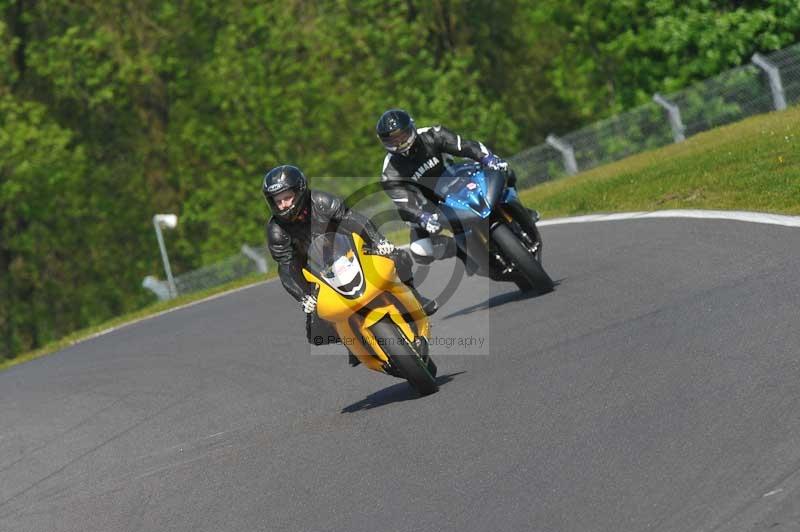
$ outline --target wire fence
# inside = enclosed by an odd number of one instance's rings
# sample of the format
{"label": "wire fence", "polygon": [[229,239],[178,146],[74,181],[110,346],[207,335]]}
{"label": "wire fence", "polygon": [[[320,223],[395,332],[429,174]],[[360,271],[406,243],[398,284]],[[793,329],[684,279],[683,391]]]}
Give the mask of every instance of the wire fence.
{"label": "wire fence", "polygon": [[548,142],[527,149],[509,159],[516,170],[521,187],[529,187],[577,171],[587,170],[644,151],[680,141],[686,137],[754,115],[780,109],[785,105],[800,103],[800,43],[764,56],[762,65],[752,64],[732,69],[710,79],[661,97],[662,103],[654,101],[564,135],[556,142]]}
{"label": "wire fence", "polygon": [[237,254],[215,263],[179,275],[174,278],[178,294],[185,294],[230,282],[242,277],[260,272],[256,262],[243,254]]}
{"label": "wire fence", "polygon": [[[800,43],[772,53],[753,64],[735,68],[671,94],[655,97],[654,101],[592,124],[521,152],[508,159],[517,172],[519,188],[527,188],[576,171],[586,170],[648,150],[681,141],[686,137],[754,115],[764,113],[800,102]],[[257,272],[274,271],[275,265],[264,245],[243,247],[242,252],[221,261],[174,277],[177,296],[220,285]],[[388,198],[371,196],[355,208],[370,216],[391,208]],[[164,300],[170,297],[169,286],[149,275],[142,284]]]}
{"label": "wire fence", "polygon": [[174,276],[175,293],[171,294],[168,282],[159,280],[152,276],[147,276],[141,285],[162,300],[169,299],[174,296],[183,295],[222,285],[249,275],[260,273],[264,274],[270,271],[275,271],[276,265],[270,256],[265,244],[254,246],[243,245],[241,252],[209,265]]}
{"label": "wire fence", "polygon": [[796,45],[773,53],[767,57],[776,67],[780,73],[787,102],[800,102],[800,42]]}

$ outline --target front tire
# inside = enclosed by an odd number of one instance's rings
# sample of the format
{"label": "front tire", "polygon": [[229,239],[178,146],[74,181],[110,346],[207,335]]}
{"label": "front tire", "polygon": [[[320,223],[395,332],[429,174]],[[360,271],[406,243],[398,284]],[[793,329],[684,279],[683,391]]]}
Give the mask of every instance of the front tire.
{"label": "front tire", "polygon": [[522,291],[534,290],[540,293],[546,293],[552,291],[554,287],[554,283],[537,259],[520,241],[506,224],[498,224],[492,231],[492,239],[504,256],[512,261],[521,277],[517,284]]}
{"label": "front tire", "polygon": [[393,367],[409,382],[410,386],[416,390],[421,396],[429,395],[438,391],[438,385],[434,376],[436,370],[430,371],[430,367],[410,346],[405,338],[390,318],[386,317],[372,326],[371,330],[376,339],[383,348],[390,360]]}

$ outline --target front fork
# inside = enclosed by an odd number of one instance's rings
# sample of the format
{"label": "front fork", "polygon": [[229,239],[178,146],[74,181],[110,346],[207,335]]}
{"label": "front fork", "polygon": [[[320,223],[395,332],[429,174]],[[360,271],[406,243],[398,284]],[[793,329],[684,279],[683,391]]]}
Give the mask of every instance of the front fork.
{"label": "front fork", "polygon": [[503,200],[499,206],[501,213],[518,235],[523,243],[531,252],[539,262],[541,262],[542,242],[541,236],[535,223],[538,219],[538,214],[534,220],[534,215],[520,202],[514,188],[507,188],[504,194]]}

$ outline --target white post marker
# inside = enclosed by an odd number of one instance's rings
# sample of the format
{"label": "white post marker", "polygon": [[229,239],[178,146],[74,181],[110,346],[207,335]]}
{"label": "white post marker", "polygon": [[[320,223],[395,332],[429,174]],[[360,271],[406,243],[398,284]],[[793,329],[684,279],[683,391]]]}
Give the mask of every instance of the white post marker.
{"label": "white post marker", "polygon": [[161,230],[162,226],[166,228],[173,229],[177,226],[177,216],[174,214],[157,214],[153,216],[153,222],[156,233],[168,282],[171,298],[177,297],[177,291],[173,277]]}
{"label": "white post marker", "polygon": [[143,279],[142,286],[155,294],[161,301],[170,299],[170,290],[167,282],[161,281],[150,274]]}

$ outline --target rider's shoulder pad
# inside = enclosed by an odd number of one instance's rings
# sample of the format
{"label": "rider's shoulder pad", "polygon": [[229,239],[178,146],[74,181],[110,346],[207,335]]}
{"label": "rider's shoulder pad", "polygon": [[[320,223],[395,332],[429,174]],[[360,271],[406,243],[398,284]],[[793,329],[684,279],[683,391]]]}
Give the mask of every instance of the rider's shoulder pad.
{"label": "rider's shoulder pad", "polygon": [[341,207],[343,203],[341,198],[333,194],[319,190],[313,190],[311,193],[312,204],[316,207],[317,211],[324,216],[331,216],[337,212]]}

